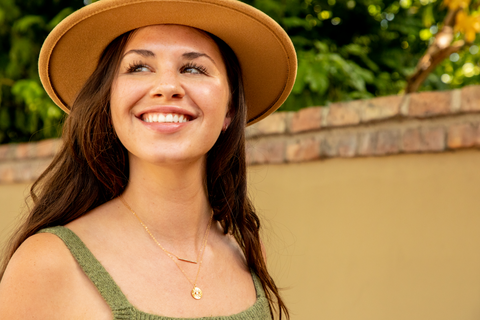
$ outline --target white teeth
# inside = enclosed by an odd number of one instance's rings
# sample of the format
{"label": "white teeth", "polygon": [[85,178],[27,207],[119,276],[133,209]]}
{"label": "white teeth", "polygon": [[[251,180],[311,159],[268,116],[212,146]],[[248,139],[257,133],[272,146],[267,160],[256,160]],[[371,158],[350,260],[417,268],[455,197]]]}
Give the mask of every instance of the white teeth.
{"label": "white teeth", "polygon": [[187,117],[183,115],[175,114],[150,113],[152,114],[146,114],[143,116],[143,120],[148,123],[154,122],[165,123],[180,123],[187,122],[189,121]]}

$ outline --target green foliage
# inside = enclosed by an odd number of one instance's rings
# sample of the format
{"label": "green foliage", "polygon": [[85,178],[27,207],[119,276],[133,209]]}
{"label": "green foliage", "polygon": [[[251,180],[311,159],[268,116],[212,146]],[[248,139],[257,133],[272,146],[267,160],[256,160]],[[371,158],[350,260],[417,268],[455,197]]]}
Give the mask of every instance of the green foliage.
{"label": "green foliage", "polygon": [[0,139],[0,143],[16,142],[34,140],[58,136],[60,131],[62,116],[62,112],[51,100],[45,92],[40,83],[37,65],[39,51],[44,40],[48,34],[59,22],[76,9],[83,5],[83,1],[52,0],[48,1],[38,0],[0,0]]}
{"label": "green foliage", "polygon": [[[243,0],[271,16],[288,32],[295,46],[299,61],[298,76],[291,95],[280,110],[295,110],[312,105],[327,105],[332,102],[402,93],[406,85],[406,80],[440,28],[446,11],[439,0]],[[41,86],[38,76],[37,64],[39,51],[46,36],[63,18],[82,6],[98,0],[0,0],[0,143],[34,140],[58,136],[62,120],[62,112],[52,102]],[[479,39],[470,48],[444,61],[428,78],[420,90],[443,90],[479,83],[480,66]]]}
{"label": "green foliage", "polygon": [[[245,0],[274,18],[291,36],[297,52],[299,63],[299,70],[293,92],[280,110],[297,110],[303,107],[315,105],[326,105],[331,102],[403,93],[406,83],[406,79],[413,71],[419,59],[423,55],[434,35],[440,28],[446,12],[439,0],[273,0]],[[460,53],[459,62],[445,61],[427,80],[421,90],[443,90],[480,82],[473,76],[478,68],[480,55],[467,52]],[[450,75],[451,81],[447,83],[441,81],[449,79],[444,74]],[[469,71],[473,67],[470,72],[466,78],[464,70]]]}
{"label": "green foliage", "polygon": [[[366,89],[366,84],[374,82],[374,76],[372,71],[361,67],[351,60],[347,60],[340,54],[330,51],[328,45],[319,41],[314,41],[314,48],[307,51],[300,51],[298,54],[298,62],[299,60],[297,79],[292,92],[292,97],[283,108],[295,108],[296,105],[308,106],[326,102],[318,99],[318,97],[327,97],[334,101],[343,100],[349,100],[359,98],[367,98],[372,96]],[[344,47],[345,51],[351,50],[354,51],[358,49],[354,46]],[[290,105],[293,101],[295,105]]]}

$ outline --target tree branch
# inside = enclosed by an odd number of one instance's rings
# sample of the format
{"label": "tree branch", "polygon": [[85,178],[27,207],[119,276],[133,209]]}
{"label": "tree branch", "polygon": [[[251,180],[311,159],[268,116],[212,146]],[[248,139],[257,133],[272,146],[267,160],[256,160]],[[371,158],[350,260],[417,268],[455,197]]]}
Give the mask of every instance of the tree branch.
{"label": "tree branch", "polygon": [[461,50],[465,45],[464,41],[457,41],[452,44],[453,36],[453,28],[456,15],[460,9],[455,10],[449,10],[444,20],[444,25],[440,32],[436,35],[434,40],[427,50],[423,57],[419,61],[414,72],[407,80],[406,93],[416,92],[421,85],[432,71],[446,58],[453,53]]}

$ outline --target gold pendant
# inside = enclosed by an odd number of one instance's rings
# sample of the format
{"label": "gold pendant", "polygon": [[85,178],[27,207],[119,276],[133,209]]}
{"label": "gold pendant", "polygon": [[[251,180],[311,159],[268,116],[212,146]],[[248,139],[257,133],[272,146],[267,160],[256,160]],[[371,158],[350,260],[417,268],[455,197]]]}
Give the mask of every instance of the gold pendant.
{"label": "gold pendant", "polygon": [[191,292],[192,297],[197,300],[200,300],[201,299],[203,294],[201,289],[197,287],[194,287]]}

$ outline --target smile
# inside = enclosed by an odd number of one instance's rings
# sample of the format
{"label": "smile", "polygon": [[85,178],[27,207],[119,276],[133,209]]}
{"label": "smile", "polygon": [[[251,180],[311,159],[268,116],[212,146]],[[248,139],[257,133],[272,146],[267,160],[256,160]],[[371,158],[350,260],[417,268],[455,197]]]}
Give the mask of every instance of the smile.
{"label": "smile", "polygon": [[159,123],[181,123],[190,121],[189,117],[185,115],[181,114],[171,113],[147,113],[142,115],[142,120],[145,122],[150,123],[154,122]]}

